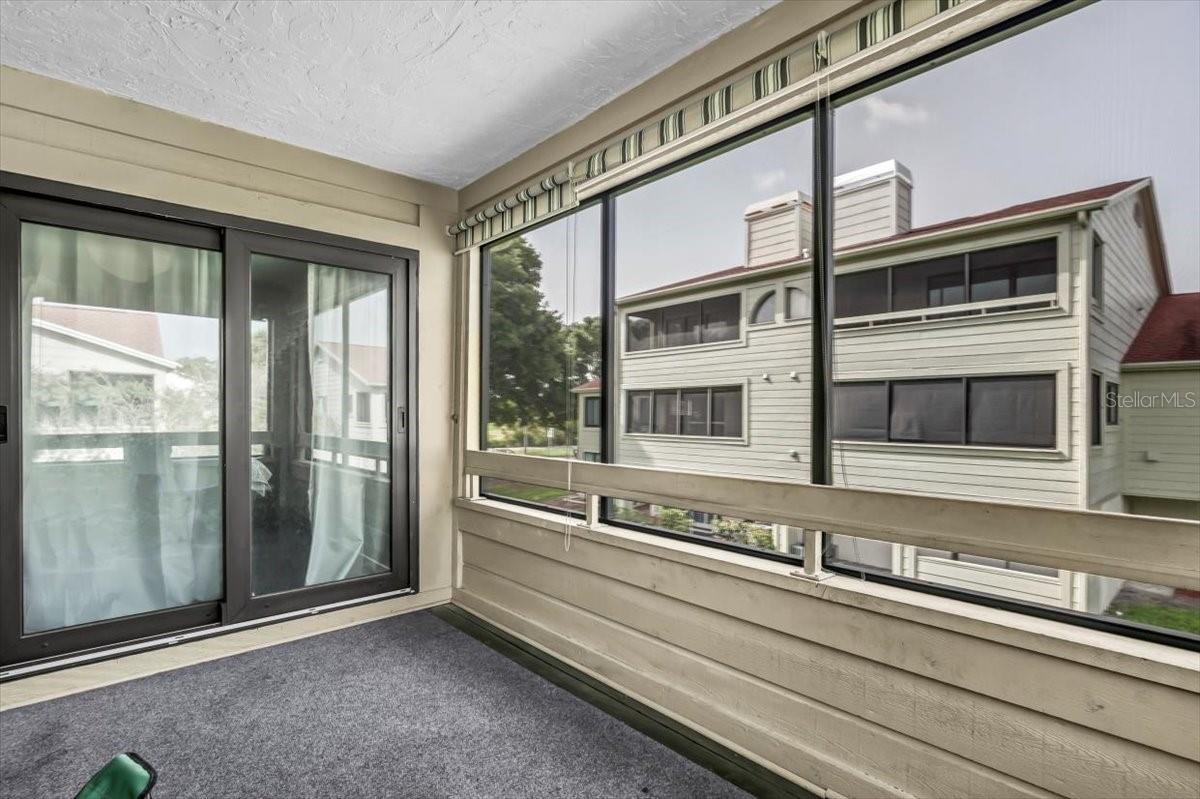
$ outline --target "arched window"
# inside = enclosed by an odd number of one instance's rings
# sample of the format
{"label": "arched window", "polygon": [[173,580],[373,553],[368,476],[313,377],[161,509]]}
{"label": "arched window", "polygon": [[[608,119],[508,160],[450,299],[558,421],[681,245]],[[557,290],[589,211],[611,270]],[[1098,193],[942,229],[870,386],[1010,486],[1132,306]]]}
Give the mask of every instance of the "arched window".
{"label": "arched window", "polygon": [[792,320],[808,318],[811,316],[811,302],[808,293],[799,288],[789,286],[786,290],[786,320]]}
{"label": "arched window", "polygon": [[751,317],[751,324],[760,324],[774,322],[775,318],[775,291],[773,290],[763,295],[758,301],[753,310]]}

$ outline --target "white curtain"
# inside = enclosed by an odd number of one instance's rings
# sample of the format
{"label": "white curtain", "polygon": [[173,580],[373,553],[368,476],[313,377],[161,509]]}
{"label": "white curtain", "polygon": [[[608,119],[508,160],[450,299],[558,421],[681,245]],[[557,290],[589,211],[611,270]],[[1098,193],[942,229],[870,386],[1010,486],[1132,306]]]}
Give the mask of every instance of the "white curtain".
{"label": "white curtain", "polygon": [[26,223],[22,229],[22,314],[24,441],[23,488],[24,631],[42,631],[221,598],[222,591],[221,474],[218,450],[221,262],[219,253]]}

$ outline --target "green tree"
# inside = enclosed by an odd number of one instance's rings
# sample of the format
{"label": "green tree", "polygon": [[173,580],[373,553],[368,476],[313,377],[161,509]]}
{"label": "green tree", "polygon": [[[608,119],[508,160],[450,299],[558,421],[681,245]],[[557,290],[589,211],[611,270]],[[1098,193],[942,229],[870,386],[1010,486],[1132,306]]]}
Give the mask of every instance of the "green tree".
{"label": "green tree", "polygon": [[570,336],[559,313],[549,308],[541,287],[543,263],[539,254],[524,238],[517,238],[505,246],[492,251],[490,279],[489,389],[489,422],[500,425],[564,427],[571,411],[570,378],[566,343]]}
{"label": "green tree", "polygon": [[772,549],[774,545],[774,538],[770,529],[750,521],[722,517],[717,519],[712,525],[712,529],[715,536],[735,543],[767,549]]}
{"label": "green tree", "polygon": [[682,509],[671,507],[663,507],[659,514],[657,522],[659,527],[677,532],[684,533],[690,532],[691,528],[691,519],[688,513]]}

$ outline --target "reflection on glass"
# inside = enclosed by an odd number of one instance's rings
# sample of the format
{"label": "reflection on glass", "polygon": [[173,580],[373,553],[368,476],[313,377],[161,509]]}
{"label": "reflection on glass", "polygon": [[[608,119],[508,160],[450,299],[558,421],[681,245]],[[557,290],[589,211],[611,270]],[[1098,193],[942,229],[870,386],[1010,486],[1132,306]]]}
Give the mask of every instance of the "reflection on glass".
{"label": "reflection on glass", "polygon": [[[1182,320],[1200,316],[1200,205],[1200,98],[1195,90],[1200,74],[1192,43],[1200,24],[1200,7],[1191,2],[1096,3],[850,102],[837,108],[835,205],[834,480],[838,485],[1067,508],[1080,508],[1196,519],[1200,513],[1200,408],[1186,398],[1200,396],[1195,335]],[[834,565],[1196,633],[1199,606],[1193,595],[1118,579],[833,535],[828,558]],[[1114,63],[1109,54],[1126,41],[1157,41],[1137,64]]]}
{"label": "reflection on glass", "polygon": [[803,529],[668,506],[623,499],[611,499],[609,517],[614,521],[646,527],[661,531],[691,535],[699,539],[735,545],[751,550],[768,551],[800,557],[803,553]]}
{"label": "reflection on glass", "polygon": [[[487,448],[495,451],[598,462],[600,455],[600,295],[600,208],[593,206],[494,245],[488,251],[489,304],[487,337],[488,365]],[[581,514],[585,511],[582,493],[485,478],[480,485],[484,494]]]}
{"label": "reflection on glass", "polygon": [[255,254],[251,259],[251,353],[252,452],[251,467],[253,592],[258,595],[387,572],[391,563],[390,435],[391,285],[386,275]]}
{"label": "reflection on glass", "polygon": [[21,229],[21,298],[23,439],[23,630],[32,633],[218,599],[222,593],[222,476],[219,456],[221,267],[220,253],[27,223]]}

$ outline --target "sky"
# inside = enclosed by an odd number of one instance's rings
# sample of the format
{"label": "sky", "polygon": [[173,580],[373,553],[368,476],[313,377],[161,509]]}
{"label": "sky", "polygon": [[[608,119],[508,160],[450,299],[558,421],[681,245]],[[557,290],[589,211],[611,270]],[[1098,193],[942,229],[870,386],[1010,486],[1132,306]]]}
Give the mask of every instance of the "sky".
{"label": "sky", "polygon": [[[836,112],[835,160],[838,174],[895,157],[913,173],[913,227],[1131,178],[1152,177],[1157,197],[1174,291],[1200,291],[1200,48],[1200,2],[1105,0],[842,106]],[[803,121],[617,197],[617,295],[624,295],[744,262],[744,209],[751,203],[799,188],[811,193],[811,122]],[[593,208],[575,224],[576,282],[573,310],[598,306],[599,213]],[[544,257],[548,300],[557,311],[568,312],[564,270],[568,225],[558,221],[526,235]]]}

